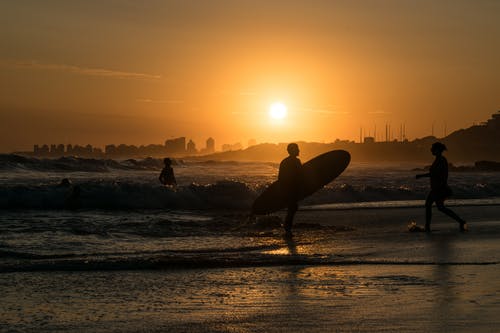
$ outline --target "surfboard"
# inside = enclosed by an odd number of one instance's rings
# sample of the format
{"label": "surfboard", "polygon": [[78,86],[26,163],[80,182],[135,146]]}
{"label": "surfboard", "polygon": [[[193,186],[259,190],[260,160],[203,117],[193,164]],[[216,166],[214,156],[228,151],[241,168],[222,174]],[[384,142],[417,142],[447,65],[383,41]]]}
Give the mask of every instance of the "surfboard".
{"label": "surfboard", "polygon": [[[334,150],[320,155],[303,164],[304,181],[303,188],[303,192],[299,197],[301,200],[317,191],[332,181],[344,171],[350,162],[350,155],[347,151],[341,150]],[[274,183],[270,184],[254,202],[252,206],[252,214],[257,215],[262,215],[271,213],[287,207],[285,196],[281,189],[279,181],[275,181]]]}

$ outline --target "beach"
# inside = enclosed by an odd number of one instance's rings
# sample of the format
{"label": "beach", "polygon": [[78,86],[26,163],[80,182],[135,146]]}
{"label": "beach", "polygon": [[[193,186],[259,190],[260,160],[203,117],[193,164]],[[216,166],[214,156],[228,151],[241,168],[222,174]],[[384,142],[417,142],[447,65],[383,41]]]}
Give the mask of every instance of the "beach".
{"label": "beach", "polygon": [[[452,207],[469,222],[469,232],[460,233],[457,223],[435,210],[431,233],[409,232],[407,226],[411,220],[423,225],[424,208],[407,208],[315,210],[302,210],[297,213],[293,238],[285,238],[277,222],[282,212],[248,225],[240,216],[227,214],[224,219],[240,220],[240,227],[221,230],[209,240],[187,235],[183,236],[183,243],[195,242],[197,247],[176,252],[175,257],[185,259],[172,261],[172,253],[155,253],[139,261],[123,257],[105,260],[97,255],[82,261],[80,257],[48,258],[16,258],[18,264],[3,262],[10,271],[0,274],[0,331],[12,332],[270,332],[444,332],[496,331],[500,325],[500,284],[497,278],[500,273],[500,246],[497,240],[500,234],[499,205]],[[232,237],[238,239],[239,245],[228,245]]]}
{"label": "beach", "polygon": [[500,0],[466,1],[178,1],[30,1],[0,1],[0,333],[88,333],[181,332],[193,333],[358,332],[500,332]]}

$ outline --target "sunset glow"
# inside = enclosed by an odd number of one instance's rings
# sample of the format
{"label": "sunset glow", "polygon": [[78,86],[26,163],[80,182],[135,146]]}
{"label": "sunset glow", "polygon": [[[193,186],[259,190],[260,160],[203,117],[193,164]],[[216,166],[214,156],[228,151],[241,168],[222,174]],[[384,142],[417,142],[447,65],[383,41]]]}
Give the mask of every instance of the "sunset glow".
{"label": "sunset glow", "polygon": [[276,119],[279,120],[284,119],[287,115],[287,106],[280,102],[276,102],[272,104],[271,103],[269,110],[269,115],[272,119]]}
{"label": "sunset glow", "polygon": [[500,330],[500,233],[500,0],[0,0],[0,332],[269,332],[481,332]]}
{"label": "sunset glow", "polygon": [[[435,134],[439,135],[483,121],[500,107],[500,42],[499,3],[487,1],[453,3],[428,1],[418,2],[398,1],[380,2],[320,1],[316,7],[304,1],[275,2],[229,1],[182,2],[162,1],[143,5],[133,2],[88,2],[84,1],[47,3],[30,0],[26,2],[7,1],[0,4],[0,17],[3,27],[0,39],[0,151],[31,149],[34,143],[92,144],[98,146],[123,143],[139,145],[164,142],[166,138],[184,136],[201,146],[208,137],[213,137],[218,147],[224,143],[247,142],[251,138],[261,142],[282,142],[294,139],[329,143],[337,138],[359,141],[360,127],[368,135],[383,135],[381,129],[390,124],[394,135],[403,124],[409,139]],[[284,105],[268,109],[278,96]],[[287,124],[282,126],[269,127],[269,122]]]}

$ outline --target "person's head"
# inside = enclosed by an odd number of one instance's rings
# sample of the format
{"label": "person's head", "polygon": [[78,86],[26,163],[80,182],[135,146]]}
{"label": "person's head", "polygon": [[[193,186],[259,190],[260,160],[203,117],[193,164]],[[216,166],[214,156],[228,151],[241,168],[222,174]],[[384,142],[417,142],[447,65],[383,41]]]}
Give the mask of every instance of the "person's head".
{"label": "person's head", "polygon": [[163,159],[165,166],[170,166],[172,162],[170,158],[164,158],[164,161]]}
{"label": "person's head", "polygon": [[64,187],[70,187],[72,184],[70,180],[71,179],[65,178],[63,179],[62,179],[59,185],[59,186]]}
{"label": "person's head", "polygon": [[295,157],[299,155],[299,148],[297,144],[295,143],[291,143],[287,146],[287,150],[290,156],[294,156]]}
{"label": "person's head", "polygon": [[443,151],[447,150],[446,146],[443,144],[439,142],[435,142],[431,147],[431,153],[436,156],[436,155],[440,155],[444,152]]}

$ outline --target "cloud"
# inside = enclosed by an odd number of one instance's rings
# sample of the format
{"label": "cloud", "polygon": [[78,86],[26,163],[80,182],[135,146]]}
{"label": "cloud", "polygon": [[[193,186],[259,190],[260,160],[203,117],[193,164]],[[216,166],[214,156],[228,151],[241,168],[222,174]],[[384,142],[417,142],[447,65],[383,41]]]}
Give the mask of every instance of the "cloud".
{"label": "cloud", "polygon": [[383,115],[388,114],[392,114],[392,112],[380,110],[375,110],[377,111],[369,111],[368,114]]}
{"label": "cloud", "polygon": [[0,61],[0,65],[23,69],[41,70],[63,72],[78,75],[105,77],[120,79],[129,79],[152,80],[162,79],[160,75],[121,71],[99,68],[93,68],[81,67],[72,65],[60,64],[41,63],[34,61]]}

